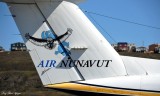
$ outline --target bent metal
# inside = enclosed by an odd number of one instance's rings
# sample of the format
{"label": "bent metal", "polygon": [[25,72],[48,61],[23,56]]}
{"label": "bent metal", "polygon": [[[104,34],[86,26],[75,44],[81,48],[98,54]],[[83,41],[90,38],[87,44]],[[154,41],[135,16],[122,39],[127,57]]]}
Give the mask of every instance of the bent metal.
{"label": "bent metal", "polygon": [[46,63],[43,59],[41,62],[37,67],[49,67],[47,68],[55,67],[91,67],[95,66],[100,67],[108,67],[109,65],[112,61],[113,60],[73,60],[67,59],[69,60],[63,60],[56,66],[56,61],[54,60],[47,60]]}

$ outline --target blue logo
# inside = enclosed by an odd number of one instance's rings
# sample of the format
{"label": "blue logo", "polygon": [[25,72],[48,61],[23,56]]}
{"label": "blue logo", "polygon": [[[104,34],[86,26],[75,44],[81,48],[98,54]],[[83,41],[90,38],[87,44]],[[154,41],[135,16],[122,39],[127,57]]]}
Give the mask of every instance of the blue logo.
{"label": "blue logo", "polygon": [[[48,39],[49,38],[56,39],[53,33],[49,30],[50,31],[43,31],[41,34],[42,39]],[[55,55],[62,54],[63,56],[67,56],[67,55],[61,46],[58,44],[57,50],[55,51]],[[64,47],[65,47],[67,52],[69,53],[67,54],[71,54],[69,50],[66,48],[69,48],[69,42],[63,41],[61,42]],[[53,47],[54,46],[55,49],[56,44],[54,43]]]}

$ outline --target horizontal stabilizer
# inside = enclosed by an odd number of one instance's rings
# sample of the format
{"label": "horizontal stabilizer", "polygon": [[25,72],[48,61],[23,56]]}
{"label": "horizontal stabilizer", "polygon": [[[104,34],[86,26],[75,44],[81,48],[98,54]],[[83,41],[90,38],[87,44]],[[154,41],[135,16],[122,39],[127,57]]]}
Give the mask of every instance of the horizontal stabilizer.
{"label": "horizontal stabilizer", "polygon": [[133,57],[125,56],[121,56],[126,67],[126,68],[128,75],[140,75],[144,74],[148,75],[155,74],[160,74],[160,69],[159,71],[160,65],[160,60],[150,59],[145,58]]}

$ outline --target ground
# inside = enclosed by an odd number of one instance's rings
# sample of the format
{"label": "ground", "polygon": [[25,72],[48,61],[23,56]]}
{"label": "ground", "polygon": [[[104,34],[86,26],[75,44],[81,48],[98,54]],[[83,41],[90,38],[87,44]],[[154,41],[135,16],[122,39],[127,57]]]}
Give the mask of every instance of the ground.
{"label": "ground", "polygon": [[[78,92],[80,93],[73,92],[64,91],[66,90],[60,90],[44,88],[42,85],[42,83],[39,78],[33,63],[30,56],[28,52],[20,52],[16,51],[18,52],[4,52],[0,53],[0,96],[3,95],[8,94],[6,95],[12,96],[16,94],[16,96],[18,95],[21,96],[78,96],[79,93],[79,96],[85,96],[83,95],[87,93]],[[160,54],[153,54],[135,53],[126,53],[122,52],[119,54],[123,55],[132,56],[149,58],[160,59]],[[91,93],[90,93],[86,95],[91,95]],[[76,94],[71,94],[71,93],[75,93]],[[96,96],[98,96],[97,94]]]}

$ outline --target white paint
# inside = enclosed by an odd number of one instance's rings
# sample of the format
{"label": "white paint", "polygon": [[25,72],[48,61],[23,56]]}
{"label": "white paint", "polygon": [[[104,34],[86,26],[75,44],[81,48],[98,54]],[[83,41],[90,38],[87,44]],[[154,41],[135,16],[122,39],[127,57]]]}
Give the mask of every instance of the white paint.
{"label": "white paint", "polygon": [[[52,2],[41,0],[36,0],[38,5],[49,22],[49,23],[56,33],[56,34],[60,35],[66,32],[67,28],[72,28],[73,32],[69,38],[66,41],[71,43],[71,50],[75,45],[79,47],[83,46],[82,45],[86,47],[86,50],[73,50],[71,55],[72,59],[77,60],[112,60],[112,63],[107,66],[109,67],[103,67],[99,68],[95,66],[90,68],[84,68],[78,67],[79,70],[86,80],[87,81],[79,81],[82,83],[92,84],[106,86],[125,88],[137,89],[150,90],[160,91],[160,69],[159,71],[160,65],[159,60],[148,59],[132,57],[122,56],[120,57],[118,53],[114,50],[108,42],[102,35],[88,19],[84,14],[79,8],[78,6],[74,4],[66,1],[73,1],[69,0],[61,2]],[[41,60],[51,60],[53,59],[60,63],[64,56],[60,55],[55,56],[54,52],[56,51],[57,47],[55,49],[51,50],[46,49],[43,47],[36,46],[24,38],[25,33],[30,33],[33,37],[41,38],[41,32],[48,30],[47,26],[43,23],[44,19],[34,4],[28,5],[10,4],[11,8],[10,9],[12,14],[16,15],[15,20],[18,27],[26,44],[28,49],[31,50],[30,54],[37,70],[40,77],[43,83],[43,85],[50,84],[60,83],[64,82],[81,80],[80,74],[76,71],[74,67],[72,68],[54,68],[50,69],[44,68],[37,68]],[[16,1],[18,3],[22,3],[33,2],[33,0],[4,0],[10,2]],[[41,75],[44,70],[48,70],[42,77]],[[50,1],[56,1],[52,0]]]}

